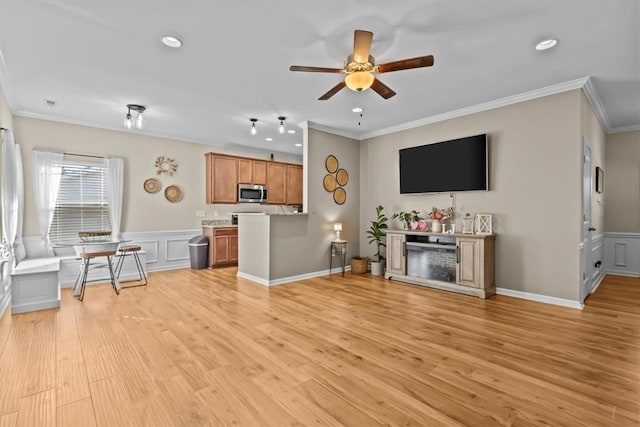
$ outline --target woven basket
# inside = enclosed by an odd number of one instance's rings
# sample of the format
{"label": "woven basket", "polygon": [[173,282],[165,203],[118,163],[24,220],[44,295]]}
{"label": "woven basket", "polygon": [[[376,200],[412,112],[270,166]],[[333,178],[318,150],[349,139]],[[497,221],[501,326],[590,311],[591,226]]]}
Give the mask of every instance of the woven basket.
{"label": "woven basket", "polygon": [[351,260],[351,272],[355,274],[362,274],[367,272],[368,261],[368,257],[353,257]]}

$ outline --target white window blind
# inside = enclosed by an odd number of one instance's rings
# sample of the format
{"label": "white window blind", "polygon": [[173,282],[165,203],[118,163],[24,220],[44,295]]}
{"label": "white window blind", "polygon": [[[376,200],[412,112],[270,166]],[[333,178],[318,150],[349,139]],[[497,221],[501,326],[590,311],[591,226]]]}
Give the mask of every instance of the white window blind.
{"label": "white window blind", "polygon": [[49,233],[49,237],[52,243],[67,240],[78,240],[78,231],[110,231],[111,227],[106,192],[106,172],[101,159],[81,156],[65,156],[62,166],[61,180],[57,198],[55,211]]}

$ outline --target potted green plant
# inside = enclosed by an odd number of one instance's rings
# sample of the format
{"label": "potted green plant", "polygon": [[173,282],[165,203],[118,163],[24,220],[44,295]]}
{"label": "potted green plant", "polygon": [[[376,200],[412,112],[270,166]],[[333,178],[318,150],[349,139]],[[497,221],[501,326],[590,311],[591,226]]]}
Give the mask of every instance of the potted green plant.
{"label": "potted green plant", "polygon": [[419,221],[420,219],[419,215],[419,211],[414,210],[407,212],[401,211],[393,214],[392,219],[397,219],[403,222],[404,229],[410,229],[410,223],[415,221]]}
{"label": "potted green plant", "polygon": [[373,257],[371,263],[371,274],[375,276],[379,276],[383,275],[384,269],[384,262],[385,258],[381,252],[382,248],[387,247],[383,241],[385,234],[384,230],[387,230],[387,221],[388,219],[383,212],[383,206],[380,205],[376,207],[376,219],[371,222],[370,229],[365,232],[369,237],[369,244],[375,243],[377,251]]}

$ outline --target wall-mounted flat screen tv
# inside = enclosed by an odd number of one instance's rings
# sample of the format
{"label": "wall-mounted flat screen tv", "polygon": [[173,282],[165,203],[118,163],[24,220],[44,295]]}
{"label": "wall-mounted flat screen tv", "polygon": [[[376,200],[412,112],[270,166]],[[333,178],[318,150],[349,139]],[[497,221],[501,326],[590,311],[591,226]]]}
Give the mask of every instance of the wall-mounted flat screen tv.
{"label": "wall-mounted flat screen tv", "polygon": [[474,136],[403,149],[399,149],[400,175],[400,194],[448,192],[480,190],[488,190],[488,153],[487,134]]}

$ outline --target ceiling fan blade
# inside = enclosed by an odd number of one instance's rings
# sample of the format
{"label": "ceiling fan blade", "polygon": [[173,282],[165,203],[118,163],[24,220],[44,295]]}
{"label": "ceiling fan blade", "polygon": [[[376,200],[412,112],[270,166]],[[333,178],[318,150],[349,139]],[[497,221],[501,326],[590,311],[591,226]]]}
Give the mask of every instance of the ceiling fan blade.
{"label": "ceiling fan blade", "polygon": [[339,73],[343,72],[343,69],[337,68],[314,67],[310,66],[300,66],[292,65],[294,66],[290,66],[289,70],[292,71],[313,72],[324,73]]}
{"label": "ceiling fan blade", "polygon": [[373,83],[371,87],[372,91],[373,90],[385,99],[388,99],[392,97],[397,94],[393,90],[376,78]]}
{"label": "ceiling fan blade", "polygon": [[355,30],[354,35],[354,48],[353,57],[354,61],[360,63],[364,63],[368,62],[369,58],[373,35],[373,33],[369,31],[359,30]]}
{"label": "ceiling fan blade", "polygon": [[344,81],[342,81],[339,83],[319,98],[317,99],[320,100],[327,100],[329,99],[338,92],[345,87],[346,87],[346,85]]}
{"label": "ceiling fan blade", "polygon": [[411,69],[416,68],[428,67],[434,65],[434,59],[433,55],[427,55],[429,56],[424,56],[412,58],[390,62],[383,64],[381,64],[376,67],[378,73],[382,73],[396,71]]}

